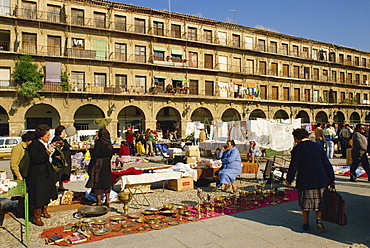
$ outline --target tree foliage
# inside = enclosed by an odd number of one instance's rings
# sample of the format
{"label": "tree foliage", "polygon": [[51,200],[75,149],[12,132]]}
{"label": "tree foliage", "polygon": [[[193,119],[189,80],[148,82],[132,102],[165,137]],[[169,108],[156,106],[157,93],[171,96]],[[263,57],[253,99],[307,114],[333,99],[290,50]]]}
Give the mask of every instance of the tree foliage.
{"label": "tree foliage", "polygon": [[12,76],[16,85],[19,85],[20,87],[17,93],[19,95],[29,99],[40,96],[38,95],[37,90],[41,89],[44,84],[43,79],[44,75],[41,68],[37,64],[32,61],[34,61],[30,55],[24,55],[20,57],[17,62],[16,60],[14,71]]}

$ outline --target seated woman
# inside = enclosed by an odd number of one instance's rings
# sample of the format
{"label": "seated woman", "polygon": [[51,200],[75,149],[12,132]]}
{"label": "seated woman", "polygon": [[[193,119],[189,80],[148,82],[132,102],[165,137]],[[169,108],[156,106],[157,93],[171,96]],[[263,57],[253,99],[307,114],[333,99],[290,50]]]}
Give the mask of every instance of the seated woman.
{"label": "seated woman", "polygon": [[118,157],[116,159],[116,167],[120,167],[118,165],[119,163],[122,167],[124,163],[125,164],[131,162],[130,149],[128,142],[126,141],[122,141],[121,144],[120,148],[118,152]]}
{"label": "seated woman", "polygon": [[259,156],[260,154],[261,153],[259,148],[255,141],[250,141],[249,151],[247,155],[247,158],[248,162],[254,163],[254,160],[255,156]]}
{"label": "seated woman", "polygon": [[238,188],[234,182],[236,178],[242,171],[240,154],[235,145],[234,140],[228,140],[225,146],[222,147],[218,154],[218,158],[222,160],[222,166],[218,173],[219,180],[217,182],[216,189],[222,187],[225,192],[231,184],[232,188],[232,193],[236,193]]}

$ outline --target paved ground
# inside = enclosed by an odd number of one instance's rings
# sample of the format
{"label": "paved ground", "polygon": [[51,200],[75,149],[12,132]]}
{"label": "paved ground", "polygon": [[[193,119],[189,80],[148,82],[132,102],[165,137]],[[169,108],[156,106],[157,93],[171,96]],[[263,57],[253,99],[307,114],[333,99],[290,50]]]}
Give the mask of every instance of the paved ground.
{"label": "paved ground", "polygon": [[[324,222],[326,230],[324,233],[319,233],[314,225],[315,220],[313,212],[310,217],[311,229],[307,232],[302,230],[302,217],[296,201],[220,217],[209,219],[144,233],[126,235],[86,244],[79,244],[79,247],[157,247],[161,248],[168,247],[282,247],[370,247],[370,234],[368,230],[370,221],[370,184],[364,179],[359,179],[358,183],[349,182],[347,176],[337,176],[337,190],[347,202],[346,211],[348,222],[346,227]],[[85,183],[69,183],[68,188],[75,190],[81,189]],[[345,160],[335,158],[331,160],[333,164],[344,164]]]}

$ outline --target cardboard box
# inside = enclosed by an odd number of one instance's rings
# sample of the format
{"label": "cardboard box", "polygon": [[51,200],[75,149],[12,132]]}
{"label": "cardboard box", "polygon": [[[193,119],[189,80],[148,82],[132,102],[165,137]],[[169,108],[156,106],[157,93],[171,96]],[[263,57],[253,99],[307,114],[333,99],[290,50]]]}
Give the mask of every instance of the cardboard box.
{"label": "cardboard box", "polygon": [[173,190],[178,191],[190,190],[194,188],[194,182],[192,177],[183,177],[183,178],[168,180],[168,188]]}
{"label": "cardboard box", "polygon": [[198,161],[198,157],[196,156],[190,156],[186,157],[186,164],[190,164],[195,163]]}
{"label": "cardboard box", "polygon": [[193,157],[198,156],[198,157],[200,156],[199,147],[197,146],[186,146],[185,148],[185,152],[186,156]]}

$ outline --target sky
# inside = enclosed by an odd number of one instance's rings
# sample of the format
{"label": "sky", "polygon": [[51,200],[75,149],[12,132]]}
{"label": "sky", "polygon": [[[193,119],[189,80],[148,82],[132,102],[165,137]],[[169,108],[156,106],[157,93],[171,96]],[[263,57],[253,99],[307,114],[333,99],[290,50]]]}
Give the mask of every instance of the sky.
{"label": "sky", "polygon": [[236,24],[254,28],[261,26],[280,33],[308,39],[336,44],[370,52],[370,0],[109,0],[111,1],[124,3],[144,7],[174,12],[178,13],[198,16],[219,21],[230,22],[236,21]]}

